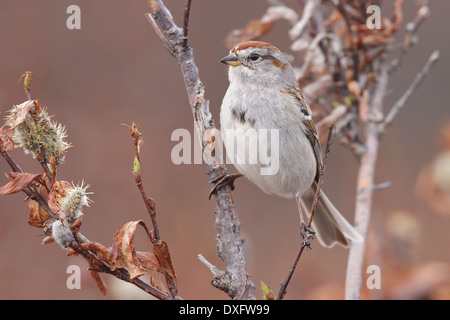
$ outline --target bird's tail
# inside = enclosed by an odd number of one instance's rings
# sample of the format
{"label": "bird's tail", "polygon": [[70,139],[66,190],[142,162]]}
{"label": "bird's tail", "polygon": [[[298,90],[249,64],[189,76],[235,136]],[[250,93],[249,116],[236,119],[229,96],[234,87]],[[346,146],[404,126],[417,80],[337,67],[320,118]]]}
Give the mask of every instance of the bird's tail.
{"label": "bird's tail", "polygon": [[[349,246],[350,242],[362,242],[363,240],[361,236],[354,228],[341,214],[327,197],[322,190],[315,210],[312,225],[313,229],[315,230],[319,241],[324,247],[333,247],[336,243],[345,247]],[[302,196],[301,200],[302,211],[309,215],[316,191],[316,183],[314,183],[308,191]]]}

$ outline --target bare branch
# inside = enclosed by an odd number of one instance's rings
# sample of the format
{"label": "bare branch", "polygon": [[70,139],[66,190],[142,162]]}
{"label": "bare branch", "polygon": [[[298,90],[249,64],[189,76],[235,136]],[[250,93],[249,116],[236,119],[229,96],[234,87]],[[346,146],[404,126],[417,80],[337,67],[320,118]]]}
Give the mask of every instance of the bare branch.
{"label": "bare branch", "polygon": [[198,254],[198,259],[209,269],[216,279],[220,279],[224,276],[225,272],[222,270],[221,270],[209,262],[202,254]]}
{"label": "bare branch", "polygon": [[405,92],[401,97],[394,105],[389,112],[382,123],[378,127],[379,132],[381,135],[385,132],[386,128],[390,126],[395,118],[403,107],[407,101],[417,89],[424,79],[429,72],[434,63],[438,61],[440,55],[439,51],[435,50],[431,55],[421,71],[417,74],[414,80]]}
{"label": "bare branch", "polygon": [[[358,171],[355,216],[354,226],[364,240],[360,243],[352,243],[348,259],[345,292],[345,297],[350,300],[359,299],[360,291],[362,283],[362,268],[364,256],[366,239],[370,220],[374,181],[375,166],[377,159],[379,140],[378,138],[377,123],[370,121],[366,129],[366,151],[361,157]],[[373,100],[372,109],[377,113],[382,113],[383,103],[383,98],[385,95],[389,79],[388,68],[383,66],[379,75],[376,90]]]}
{"label": "bare branch", "polygon": [[[184,46],[184,32],[175,23],[169,11],[165,6],[162,0],[148,0],[152,12],[148,16],[152,22],[152,26],[159,37],[163,37],[163,43],[171,43],[171,54],[176,58],[181,69],[198,136],[201,140],[202,151],[213,143],[212,139],[207,139],[207,132],[215,128],[209,108],[209,104],[204,95],[204,87],[199,78],[198,70],[194,60],[192,49],[188,46]],[[255,287],[249,276],[242,246],[243,242],[240,233],[240,224],[230,187],[226,186],[217,190],[216,197],[216,220],[215,224],[218,235],[218,255],[224,262],[226,266],[225,277],[219,282],[213,284],[218,288],[224,291],[233,299],[255,299]],[[205,164],[210,182],[222,175],[228,173],[225,164],[220,160]],[[188,30],[186,24],[184,30]]]}

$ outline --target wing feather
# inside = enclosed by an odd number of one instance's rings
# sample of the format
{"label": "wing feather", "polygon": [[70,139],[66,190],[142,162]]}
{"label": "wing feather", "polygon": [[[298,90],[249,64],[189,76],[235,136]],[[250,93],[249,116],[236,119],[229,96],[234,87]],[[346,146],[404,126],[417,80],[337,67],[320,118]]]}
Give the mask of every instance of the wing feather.
{"label": "wing feather", "polygon": [[288,93],[294,97],[298,103],[301,113],[303,122],[305,129],[305,133],[312,146],[317,163],[317,170],[315,179],[317,180],[319,176],[320,166],[322,163],[322,158],[320,144],[318,134],[314,122],[312,118],[312,114],[308,105],[305,100],[301,91],[297,86],[288,92]]}

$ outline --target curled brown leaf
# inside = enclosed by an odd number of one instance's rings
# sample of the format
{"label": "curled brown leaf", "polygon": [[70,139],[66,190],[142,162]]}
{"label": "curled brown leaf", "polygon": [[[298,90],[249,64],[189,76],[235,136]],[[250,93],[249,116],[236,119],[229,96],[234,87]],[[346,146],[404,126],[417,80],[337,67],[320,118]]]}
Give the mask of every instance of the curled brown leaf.
{"label": "curled brown leaf", "polygon": [[171,259],[167,243],[164,241],[159,242],[161,243],[157,243],[153,245],[153,250],[156,257],[157,258],[162,269],[174,280],[175,284],[177,280],[174,268]]}
{"label": "curled brown leaf", "polygon": [[8,122],[6,123],[9,128],[9,130],[13,130],[14,129],[19,125],[24,122],[27,115],[33,107],[39,108],[39,104],[38,104],[37,100],[28,100],[17,106],[16,108],[18,111],[16,112],[14,117],[10,118]]}
{"label": "curled brown leaf", "polygon": [[10,134],[10,131],[3,127],[1,127],[0,130],[0,149],[3,149],[4,151],[9,152],[13,150],[14,148],[14,144]]}
{"label": "curled brown leaf", "polygon": [[5,195],[13,194],[21,191],[28,187],[33,181],[42,181],[42,174],[35,174],[15,172],[11,172],[9,175],[11,181],[4,186],[0,188],[0,194]]}
{"label": "curled brown leaf", "polygon": [[148,230],[145,224],[141,219],[137,221],[131,221],[126,223],[118,229],[113,238],[113,243],[111,255],[111,269],[113,270],[117,268],[125,268],[128,270],[131,279],[144,275],[147,271],[138,258],[135,247],[135,233],[138,225],[142,225],[148,234]]}
{"label": "curled brown leaf", "polygon": [[[31,200],[30,200],[28,204],[29,210],[30,208],[29,215],[28,224],[37,227],[42,228],[46,227],[46,224],[45,224],[48,220],[52,218],[49,214],[37,201]],[[43,199],[47,199],[48,193],[48,192],[45,186],[39,185],[36,189],[37,191]]]}

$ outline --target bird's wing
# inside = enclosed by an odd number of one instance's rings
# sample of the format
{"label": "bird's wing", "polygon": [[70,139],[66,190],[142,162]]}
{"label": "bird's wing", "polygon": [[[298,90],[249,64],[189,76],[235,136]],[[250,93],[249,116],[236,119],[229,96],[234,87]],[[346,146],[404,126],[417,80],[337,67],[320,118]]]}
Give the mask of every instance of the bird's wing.
{"label": "bird's wing", "polygon": [[317,167],[316,180],[318,179],[320,170],[320,166],[322,163],[322,158],[320,144],[318,134],[314,122],[312,118],[312,114],[308,105],[305,100],[301,91],[297,86],[288,92],[288,93],[293,96],[298,103],[300,109],[305,130],[305,134],[310,142],[314,152],[317,163]]}

